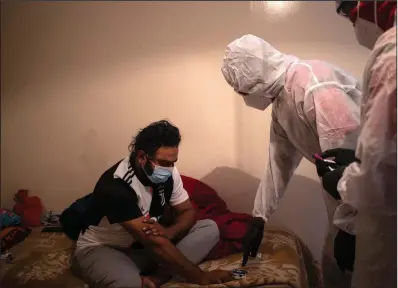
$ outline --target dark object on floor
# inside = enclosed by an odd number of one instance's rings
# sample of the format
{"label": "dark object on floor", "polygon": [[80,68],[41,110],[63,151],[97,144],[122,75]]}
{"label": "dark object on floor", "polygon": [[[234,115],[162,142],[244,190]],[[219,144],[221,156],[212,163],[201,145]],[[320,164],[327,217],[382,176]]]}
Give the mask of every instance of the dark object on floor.
{"label": "dark object on floor", "polygon": [[59,220],[60,216],[61,215],[50,210],[49,212],[44,215],[42,220],[42,224],[46,226],[59,226],[60,224]]}
{"label": "dark object on floor", "polygon": [[63,227],[58,226],[56,227],[47,227],[43,228],[41,232],[44,233],[64,233],[64,231]]}
{"label": "dark object on floor", "polygon": [[7,227],[0,231],[1,251],[4,251],[9,249],[21,242],[27,237],[30,235],[32,229],[20,227]]}
{"label": "dark object on floor", "polygon": [[239,269],[234,269],[233,271],[232,269],[232,274],[233,278],[237,280],[242,278],[247,277],[245,276],[249,273],[245,270]]}
{"label": "dark object on floor", "polygon": [[355,248],[356,236],[350,234],[340,229],[334,241],[334,256],[340,269],[343,271],[347,270],[352,272],[354,267],[355,253]]}
{"label": "dark object on floor", "polygon": [[258,250],[260,245],[263,238],[264,228],[265,223],[263,219],[260,217],[254,217],[250,224],[249,228],[246,234],[243,239],[243,254],[242,267],[244,267],[247,263],[249,256],[253,258],[255,258],[257,255]]}
{"label": "dark object on floor", "polygon": [[0,260],[5,261],[7,264],[11,263],[14,258],[13,257],[11,253],[9,252],[5,252],[0,255]]}

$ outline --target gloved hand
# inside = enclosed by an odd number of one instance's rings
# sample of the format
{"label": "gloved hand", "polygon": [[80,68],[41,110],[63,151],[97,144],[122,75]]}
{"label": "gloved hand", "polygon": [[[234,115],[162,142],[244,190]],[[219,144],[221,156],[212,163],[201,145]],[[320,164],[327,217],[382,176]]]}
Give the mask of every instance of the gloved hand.
{"label": "gloved hand", "polygon": [[254,217],[250,224],[249,228],[247,232],[243,238],[243,254],[242,267],[244,267],[247,263],[249,256],[254,258],[256,256],[263,237],[264,231],[265,221],[260,217]]}
{"label": "gloved hand", "polygon": [[344,171],[347,166],[340,166],[335,169],[335,170],[325,173],[323,177],[322,178],[322,183],[323,187],[328,193],[330,195],[336,200],[340,200],[341,198],[340,194],[338,193],[337,186],[339,181],[342,176]]}
{"label": "gloved hand", "polygon": [[317,171],[317,173],[319,177],[322,177],[327,173],[331,171],[330,168],[335,169],[339,166],[338,165],[333,163],[329,163],[318,159],[315,159],[315,163]]}
{"label": "gloved hand", "polygon": [[335,158],[333,160],[336,164],[324,162],[324,161],[317,159],[315,160],[315,164],[317,169],[317,173],[319,177],[323,177],[326,173],[330,172],[329,166],[335,169],[339,166],[347,166],[351,163],[355,161],[360,162],[355,156],[355,151],[350,149],[341,148],[337,148],[335,149],[330,149],[318,155],[324,159],[333,158]]}
{"label": "gloved hand", "polygon": [[324,159],[325,159],[333,157],[333,161],[340,166],[347,166],[351,163],[355,161],[360,162],[355,156],[355,150],[342,148],[338,148],[334,149],[331,149],[324,152],[319,155]]}

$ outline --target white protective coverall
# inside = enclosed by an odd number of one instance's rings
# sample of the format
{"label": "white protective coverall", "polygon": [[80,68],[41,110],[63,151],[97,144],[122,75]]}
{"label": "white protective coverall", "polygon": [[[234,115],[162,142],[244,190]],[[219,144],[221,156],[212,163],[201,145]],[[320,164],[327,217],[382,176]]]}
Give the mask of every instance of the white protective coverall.
{"label": "white protective coverall", "polygon": [[363,101],[361,109],[361,127],[356,150],[356,157],[361,160],[361,163],[354,162],[347,167],[337,187],[344,203],[336,211],[336,217],[341,219],[343,225],[342,215],[347,215],[351,207],[352,215],[357,214],[355,232],[357,236],[356,247],[356,256],[352,284],[353,288],[397,287],[397,268],[396,264],[397,244],[396,236],[397,232],[396,212],[397,208],[397,150],[396,135],[397,131],[396,118],[397,105],[396,44],[396,27],[393,27],[380,36],[375,45],[364,71],[363,85]]}
{"label": "white protective coverall", "polygon": [[[259,186],[256,194],[253,212],[253,216],[262,217],[266,222],[276,209],[284,194],[292,175],[303,157],[312,162],[312,154],[339,147],[352,149],[356,148],[360,119],[360,106],[362,94],[360,90],[358,81],[352,76],[337,67],[323,61],[315,60],[301,60],[294,56],[283,54],[261,38],[251,35],[246,35],[228,44],[223,61],[222,72],[227,82],[241,95],[248,106],[263,110],[272,103],[272,120],[270,132],[269,157],[268,166]],[[330,223],[338,203],[325,192],[327,210]],[[332,258],[332,246],[324,252]],[[329,235],[330,241],[334,235]]]}

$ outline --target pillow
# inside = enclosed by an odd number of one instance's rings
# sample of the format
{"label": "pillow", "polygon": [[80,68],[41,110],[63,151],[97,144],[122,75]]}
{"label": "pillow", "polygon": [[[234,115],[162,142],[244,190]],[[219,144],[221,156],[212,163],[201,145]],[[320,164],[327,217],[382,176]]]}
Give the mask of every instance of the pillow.
{"label": "pillow", "polygon": [[183,185],[185,189],[189,195],[194,207],[198,209],[198,210],[205,209],[209,206],[209,203],[216,206],[219,211],[227,211],[227,206],[224,200],[222,200],[214,189],[200,181],[193,178],[187,176],[181,175]]}

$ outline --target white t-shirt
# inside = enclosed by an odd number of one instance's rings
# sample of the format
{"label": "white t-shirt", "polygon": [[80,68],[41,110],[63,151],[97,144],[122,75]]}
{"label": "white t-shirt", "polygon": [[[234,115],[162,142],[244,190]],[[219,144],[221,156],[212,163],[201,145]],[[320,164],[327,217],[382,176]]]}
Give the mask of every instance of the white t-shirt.
{"label": "white t-shirt", "polygon": [[[98,226],[91,225],[85,230],[84,234],[80,233],[76,246],[76,249],[80,249],[88,246],[99,245],[109,245],[123,247],[129,247],[134,241],[134,240],[130,233],[118,224],[110,224],[107,217],[103,217]],[[135,192],[138,199],[138,203],[131,203],[133,209],[137,204],[145,217],[149,217],[149,211],[152,199],[152,188],[144,186],[135,175],[129,163],[129,159],[128,157],[120,162],[113,175],[114,179],[119,178],[126,182]],[[173,181],[173,189],[170,201],[170,205],[173,206],[180,204],[189,199],[188,193],[183,187],[182,179],[176,167],[175,166],[172,173]]]}

